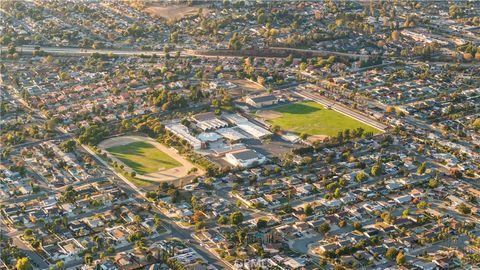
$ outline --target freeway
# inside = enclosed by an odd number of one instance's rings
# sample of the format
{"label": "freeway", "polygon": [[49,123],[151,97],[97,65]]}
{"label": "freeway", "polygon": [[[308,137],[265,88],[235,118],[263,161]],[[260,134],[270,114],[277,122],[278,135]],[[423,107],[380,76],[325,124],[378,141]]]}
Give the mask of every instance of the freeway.
{"label": "freeway", "polygon": [[[165,56],[165,53],[162,51],[144,51],[140,50],[112,49],[89,49],[74,47],[47,47],[31,45],[24,45],[22,46],[16,47],[16,50],[22,52],[31,53],[38,49],[44,52],[53,54],[72,55],[89,55],[94,53],[105,54],[113,53],[114,55],[127,56],[143,55],[150,56],[154,55],[161,56]],[[1,50],[3,52],[9,48],[2,45]],[[183,55],[187,54],[187,52],[182,52]]]}
{"label": "freeway", "polygon": [[[88,56],[95,53],[102,54],[106,55],[112,53],[113,55],[120,56],[164,56],[167,54],[162,51],[149,51],[145,50],[125,49],[90,49],[74,47],[47,47],[31,45],[24,45],[22,46],[16,47],[17,52],[26,53],[32,53],[37,50],[40,50],[46,53],[58,55],[71,56]],[[195,57],[219,59],[230,58],[244,58],[239,56],[217,55],[203,55],[196,51],[190,50],[180,51],[180,57]],[[0,53],[5,53],[9,48],[5,46],[0,46]],[[175,54],[174,50],[171,54]]]}
{"label": "freeway", "polygon": [[[69,56],[87,56],[94,53],[103,54],[107,54],[111,53],[118,56],[161,56],[163,57],[167,54],[163,51],[156,50],[121,49],[97,49],[73,47],[54,47],[30,45],[25,45],[16,47],[17,52],[26,53],[32,53],[37,50],[39,50],[49,54]],[[243,59],[246,55],[230,55],[216,51],[209,51],[205,52],[193,50],[180,50],[180,57],[197,57],[201,58],[224,59],[230,58],[233,59]],[[369,56],[326,51],[311,51],[315,53],[319,53],[360,58],[368,58]],[[306,50],[291,48],[278,48],[272,47],[272,49],[281,49],[297,51],[309,51],[311,50]],[[0,46],[0,53],[4,53],[8,50],[8,46]],[[273,58],[281,58],[283,57],[265,56],[266,59]],[[171,55],[177,53],[173,51],[169,54]]]}
{"label": "freeway", "polygon": [[330,55],[334,55],[346,57],[351,57],[359,59],[367,59],[371,57],[373,55],[365,55],[361,54],[347,53],[331,51],[322,50],[304,49],[295,48],[281,47],[270,47],[270,49],[283,50],[295,52],[302,52],[315,54]]}

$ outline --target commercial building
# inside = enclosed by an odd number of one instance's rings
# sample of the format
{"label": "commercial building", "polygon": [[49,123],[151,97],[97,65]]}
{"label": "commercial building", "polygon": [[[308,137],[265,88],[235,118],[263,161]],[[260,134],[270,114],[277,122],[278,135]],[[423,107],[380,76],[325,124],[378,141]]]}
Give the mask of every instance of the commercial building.
{"label": "commercial building", "polygon": [[228,126],[228,123],[218,118],[214,113],[209,112],[205,113],[198,114],[192,117],[192,119],[196,122],[196,126],[204,131],[209,131]]}
{"label": "commercial building", "polygon": [[248,122],[248,119],[245,117],[237,113],[238,114],[225,114],[221,117],[230,123],[236,125],[240,123]]}
{"label": "commercial building", "polygon": [[187,127],[179,123],[172,123],[174,124],[169,124],[165,126],[166,129],[171,132],[178,137],[184,140],[193,147],[193,149],[197,150],[202,148],[202,141],[191,135]]}
{"label": "commercial building", "polygon": [[249,134],[253,137],[257,139],[261,139],[272,134],[272,132],[268,131],[268,130],[261,127],[250,122],[243,122],[245,123],[240,123],[237,125],[240,129]]}
{"label": "commercial building", "polygon": [[265,95],[251,96],[247,96],[245,102],[251,106],[257,108],[261,108],[267,106],[273,105],[278,103],[278,99],[276,96],[267,94]]}
{"label": "commercial building", "polygon": [[262,155],[253,150],[247,149],[239,151],[228,153],[225,157],[226,161],[233,165],[233,166],[244,167],[250,167],[256,164],[261,164],[265,162],[266,160],[265,156]]}
{"label": "commercial building", "polygon": [[238,127],[232,127],[230,128],[226,128],[218,129],[216,132],[225,138],[232,142],[234,142],[249,138],[242,133],[240,131]]}

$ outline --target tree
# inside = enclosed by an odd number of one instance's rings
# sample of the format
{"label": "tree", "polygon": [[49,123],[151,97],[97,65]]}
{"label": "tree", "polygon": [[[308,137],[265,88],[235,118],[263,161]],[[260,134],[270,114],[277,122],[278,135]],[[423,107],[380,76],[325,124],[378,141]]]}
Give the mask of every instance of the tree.
{"label": "tree", "polygon": [[426,162],[424,162],[418,167],[417,172],[417,174],[421,175],[425,173],[426,169]]}
{"label": "tree", "polygon": [[230,219],[230,223],[238,226],[240,224],[243,222],[244,218],[243,214],[239,211],[235,211],[237,212],[232,213],[229,218]]}
{"label": "tree", "polygon": [[56,268],[59,270],[65,269],[64,268],[64,262],[62,261],[57,261],[56,264]]}
{"label": "tree", "polygon": [[196,196],[193,195],[191,198],[190,202],[193,208],[196,209],[198,208],[198,205]]}
{"label": "tree", "polygon": [[301,62],[299,66],[300,71],[305,71],[306,67],[307,69],[307,64],[303,62]]}
{"label": "tree", "polygon": [[438,187],[439,183],[437,179],[433,178],[429,180],[428,185],[430,188],[434,188]]}
{"label": "tree", "polygon": [[308,156],[303,157],[303,161],[302,159],[303,164],[307,164],[305,165],[311,164],[313,160],[312,161],[312,157]]}
{"label": "tree", "polygon": [[305,215],[309,216],[313,214],[313,209],[311,205],[310,204],[306,204],[304,207],[304,211]]}
{"label": "tree", "polygon": [[285,64],[286,66],[290,66],[293,62],[293,56],[291,53],[286,59]]}
{"label": "tree", "polygon": [[32,236],[33,232],[32,229],[26,229],[24,232],[24,236],[28,237]]}
{"label": "tree", "polygon": [[355,221],[353,224],[354,229],[360,231],[361,231],[363,226],[362,226],[361,222]]}
{"label": "tree", "polygon": [[380,164],[378,164],[374,165],[371,169],[371,175],[373,176],[377,176],[381,174],[382,168]]}
{"label": "tree", "polygon": [[387,106],[386,111],[388,113],[393,113],[397,110],[394,109],[396,108],[392,106]]}
{"label": "tree", "polygon": [[384,222],[389,224],[393,223],[394,219],[394,218],[389,212],[385,212],[381,214],[381,216]]}
{"label": "tree", "polygon": [[417,204],[417,208],[420,209],[422,209],[426,207],[426,205],[427,205],[425,201],[421,201]]}
{"label": "tree", "polygon": [[33,269],[33,268],[30,262],[28,257],[23,257],[19,259],[18,259],[15,266],[16,270],[29,270]]}
{"label": "tree", "polygon": [[105,137],[106,137],[109,133],[108,129],[104,127],[100,127],[96,125],[91,125],[87,127],[80,133],[79,140],[82,144],[87,144],[94,145],[101,141]]}
{"label": "tree", "polygon": [[116,253],[115,252],[115,248],[112,246],[110,246],[106,249],[107,253],[112,254]]}
{"label": "tree", "polygon": [[39,240],[34,240],[30,243],[31,245],[34,249],[38,249],[39,248],[41,243],[40,242]]}
{"label": "tree", "polygon": [[385,256],[389,259],[391,260],[397,256],[398,254],[398,250],[396,248],[392,247],[390,247],[386,252]]}
{"label": "tree", "polygon": [[198,222],[202,221],[203,217],[203,214],[199,211],[195,211],[193,216],[192,218],[194,223],[198,223]]}
{"label": "tree", "polygon": [[367,179],[367,175],[362,171],[361,171],[357,173],[355,177],[355,178],[357,182],[362,182]]}
{"label": "tree", "polygon": [[168,102],[164,103],[161,107],[162,112],[163,111],[167,111],[168,110],[170,106],[170,102]]}
{"label": "tree", "polygon": [[229,41],[228,48],[234,50],[238,50],[242,48],[243,44],[242,40],[239,36],[238,33],[234,33],[230,40]]}
{"label": "tree", "polygon": [[87,253],[86,253],[84,257],[84,262],[87,264],[91,264],[93,262],[93,258],[91,254]]}
{"label": "tree", "polygon": [[171,198],[172,202],[176,203],[177,202],[180,200],[180,192],[176,189],[171,189],[167,191],[167,193]]}
{"label": "tree", "polygon": [[405,254],[402,252],[404,251],[400,252],[399,252],[396,257],[396,261],[398,265],[403,265],[405,263],[406,259]]}
{"label": "tree", "polygon": [[318,228],[318,231],[323,234],[326,234],[330,229],[330,227],[328,223],[327,222],[323,222],[325,223],[320,224]]}
{"label": "tree", "polygon": [[221,215],[218,219],[218,223],[222,224],[226,224],[228,221],[228,219],[223,215]]}
{"label": "tree", "polygon": [[342,196],[340,188],[336,188],[334,192],[334,198],[338,199]]}
{"label": "tree", "polygon": [[461,17],[462,12],[461,8],[459,6],[455,5],[451,5],[449,8],[449,9],[448,13],[451,18],[455,18],[454,19],[459,17],[460,15]]}
{"label": "tree", "polygon": [[65,81],[69,80],[70,79],[70,75],[68,73],[64,72],[60,72],[58,76],[59,76],[60,80]]}
{"label": "tree", "polygon": [[142,222],[142,219],[140,215],[135,215],[133,218],[133,222],[138,225]]}
{"label": "tree", "polygon": [[460,203],[456,208],[459,212],[466,215],[471,213],[471,208],[469,207],[464,203]]}
{"label": "tree", "polygon": [[68,152],[73,152],[74,148],[75,150],[76,142],[73,140],[69,140],[62,142],[60,145],[60,147],[63,151]]}
{"label": "tree", "polygon": [[259,229],[266,228],[268,224],[268,222],[264,219],[261,219],[257,220],[257,229]]}
{"label": "tree", "polygon": [[198,221],[200,222],[196,222],[195,225],[195,230],[198,231],[203,229],[207,226],[206,225],[205,221]]}
{"label": "tree", "polygon": [[61,201],[72,203],[74,203],[76,199],[77,195],[78,195],[76,190],[74,190],[72,186],[67,186],[67,187],[64,192],[63,191],[61,198],[60,196]]}
{"label": "tree", "polygon": [[272,132],[277,133],[278,133],[281,129],[279,125],[272,125],[271,130],[272,128]]}

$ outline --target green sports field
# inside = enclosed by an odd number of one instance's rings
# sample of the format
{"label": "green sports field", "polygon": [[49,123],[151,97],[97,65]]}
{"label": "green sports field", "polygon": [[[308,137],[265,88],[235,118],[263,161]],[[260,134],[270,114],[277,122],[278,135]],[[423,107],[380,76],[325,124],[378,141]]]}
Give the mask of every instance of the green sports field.
{"label": "green sports field", "polygon": [[281,106],[273,110],[282,113],[281,117],[274,118],[267,121],[274,125],[278,125],[281,129],[299,134],[304,133],[311,135],[319,135],[336,136],[341,131],[348,129],[352,130],[361,127],[366,132],[380,133],[381,131],[347,116],[333,110],[324,108],[321,104],[311,101],[297,103]]}
{"label": "green sports field", "polygon": [[168,169],[181,166],[179,162],[169,156],[151,144],[146,142],[135,142],[124,145],[118,146],[105,149],[139,174],[147,174],[159,171],[159,170]]}

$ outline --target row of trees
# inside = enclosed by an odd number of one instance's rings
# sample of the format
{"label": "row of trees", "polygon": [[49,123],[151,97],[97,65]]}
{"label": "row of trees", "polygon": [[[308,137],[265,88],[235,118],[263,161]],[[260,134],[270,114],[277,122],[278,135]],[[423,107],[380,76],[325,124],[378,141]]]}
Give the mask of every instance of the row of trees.
{"label": "row of trees", "polygon": [[97,144],[110,134],[110,133],[109,129],[105,127],[101,127],[97,125],[91,125],[89,126],[81,129],[79,135],[79,140],[81,144],[95,145]]}

